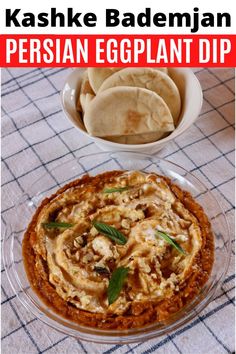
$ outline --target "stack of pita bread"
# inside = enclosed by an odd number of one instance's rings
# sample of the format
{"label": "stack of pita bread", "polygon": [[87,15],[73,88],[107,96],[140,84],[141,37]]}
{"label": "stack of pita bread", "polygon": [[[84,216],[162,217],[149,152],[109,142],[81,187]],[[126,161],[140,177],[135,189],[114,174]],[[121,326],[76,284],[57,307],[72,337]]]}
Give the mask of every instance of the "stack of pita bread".
{"label": "stack of pita bread", "polygon": [[142,144],[156,141],[166,136],[176,128],[181,110],[181,99],[179,91],[174,81],[169,77],[167,68],[88,68],[84,73],[80,89],[79,98],[77,104],[77,110],[82,113],[84,125],[87,131],[91,136],[100,137],[115,142],[126,144]]}

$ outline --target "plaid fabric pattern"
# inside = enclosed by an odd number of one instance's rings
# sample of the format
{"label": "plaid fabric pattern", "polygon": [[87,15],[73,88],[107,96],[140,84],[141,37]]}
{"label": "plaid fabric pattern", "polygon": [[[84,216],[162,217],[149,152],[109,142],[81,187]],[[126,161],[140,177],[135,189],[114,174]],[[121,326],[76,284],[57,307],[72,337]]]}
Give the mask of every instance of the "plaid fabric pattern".
{"label": "plaid fabric pattern", "polygon": [[[60,104],[59,94],[70,69],[53,68],[37,69],[13,68],[2,70],[2,218],[3,230],[10,217],[9,213],[17,199],[36,176],[59,164],[82,154],[97,152],[98,148],[85,137],[80,135],[64,116]],[[230,267],[223,284],[214,299],[202,313],[191,322],[180,329],[166,336],[141,343],[126,345],[102,345],[84,342],[64,335],[48,327],[26,311],[14,294],[6,277],[6,273],[3,267],[1,271],[2,279],[2,353],[33,354],[37,353],[104,354],[137,354],[164,353],[199,354],[234,353],[234,258],[232,254]],[[200,178],[220,201],[228,219],[231,235],[234,231],[234,70],[229,68],[218,69],[198,68],[194,70],[201,83],[204,93],[204,102],[201,114],[195,124],[185,134],[178,138],[169,146],[160,152],[161,156],[177,163]]]}

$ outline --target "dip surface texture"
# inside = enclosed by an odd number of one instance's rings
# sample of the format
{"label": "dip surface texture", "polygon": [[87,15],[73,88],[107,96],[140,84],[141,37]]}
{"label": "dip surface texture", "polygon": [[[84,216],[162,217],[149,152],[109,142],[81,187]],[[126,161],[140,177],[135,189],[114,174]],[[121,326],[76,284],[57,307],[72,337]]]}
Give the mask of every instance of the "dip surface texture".
{"label": "dip surface texture", "polygon": [[[168,178],[151,173],[145,173],[137,171],[111,171],[92,177],[87,175],[64,186],[53,195],[45,199],[38,208],[25,234],[23,242],[23,258],[30,284],[44,302],[62,316],[80,324],[99,328],[122,329],[139,327],[152,323],[168,320],[172,315],[180,310],[197,295],[209,277],[214,259],[214,243],[210,224],[201,206],[195,202],[191,195],[173,184]],[[116,300],[110,304],[108,300],[108,287],[113,272],[119,267],[128,268],[128,273]],[[123,234],[126,242],[122,245],[96,229],[96,221],[114,228]],[[163,233],[177,244],[177,248],[162,237]]]}

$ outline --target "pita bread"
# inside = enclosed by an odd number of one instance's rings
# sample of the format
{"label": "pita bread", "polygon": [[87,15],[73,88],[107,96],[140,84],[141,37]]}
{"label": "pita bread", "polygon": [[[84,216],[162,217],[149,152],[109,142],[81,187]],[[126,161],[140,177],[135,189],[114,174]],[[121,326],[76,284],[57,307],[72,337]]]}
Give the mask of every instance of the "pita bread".
{"label": "pita bread", "polygon": [[161,139],[167,136],[170,133],[157,132],[153,132],[155,133],[150,133],[142,134],[127,136],[107,137],[106,136],[106,140],[122,144],[141,144],[150,143]]}
{"label": "pita bread", "polygon": [[98,91],[98,94],[105,90],[109,88],[120,86],[128,86],[145,88],[154,92],[161,96],[168,106],[173,117],[175,125],[176,126],[179,118],[181,107],[181,100],[179,91],[176,85],[172,79],[167,75],[161,71],[149,68],[125,68],[116,73],[109,77],[103,82]]}
{"label": "pita bread", "polygon": [[[105,80],[112,75],[117,72],[118,72],[124,68],[117,67],[103,68],[90,67],[89,69],[88,67],[88,75],[90,84],[94,92],[97,93],[100,87],[104,81]],[[164,67],[163,68],[159,67],[161,68],[153,68],[156,70],[162,71],[167,74],[168,74],[168,69]],[[140,69],[142,68],[137,68]]]}
{"label": "pita bread", "polygon": [[[95,95],[95,94],[91,86],[88,78],[88,74],[87,70],[86,70],[83,75],[80,89],[80,93],[79,98],[77,102],[77,110],[80,111],[84,112],[85,111],[87,102],[91,100]],[[90,97],[87,97],[88,96]]]}
{"label": "pita bread", "polygon": [[168,71],[167,67],[154,67],[150,69],[157,70],[158,70],[166,74],[167,75],[168,75]]}
{"label": "pita bread", "polygon": [[94,92],[97,93],[98,90],[101,85],[105,79],[122,69],[123,68],[116,68],[112,67],[108,68],[100,68],[90,67],[92,68],[88,68],[88,75],[90,84]]}
{"label": "pita bread", "polygon": [[87,130],[90,135],[98,137],[132,135],[156,132],[164,132],[173,131],[174,129],[173,119],[170,110],[162,98],[152,91],[143,88],[131,87],[124,87],[120,86],[118,87],[110,88],[102,92],[98,95],[87,105],[84,117],[84,123]]}

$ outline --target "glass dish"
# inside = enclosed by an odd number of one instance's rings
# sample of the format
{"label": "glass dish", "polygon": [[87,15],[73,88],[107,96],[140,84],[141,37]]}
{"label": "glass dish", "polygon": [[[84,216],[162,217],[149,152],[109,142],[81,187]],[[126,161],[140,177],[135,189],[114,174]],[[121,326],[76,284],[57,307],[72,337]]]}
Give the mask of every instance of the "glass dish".
{"label": "glass dish", "polygon": [[[181,167],[169,161],[145,154],[125,152],[101,152],[72,159],[52,169],[49,169],[28,187],[26,191],[12,210],[11,224],[6,227],[3,244],[3,259],[9,281],[19,300],[34,316],[50,326],[68,335],[84,340],[102,343],[129,343],[137,341],[142,341],[169,333],[190,321],[206,307],[213,298],[217,290],[221,285],[228,268],[230,257],[231,245],[226,218],[219,204],[204,184],[193,175]],[[119,330],[104,330],[86,327],[72,322],[62,317],[46,306],[31,288],[24,269],[22,258],[22,241],[25,230],[35,210],[42,200],[53,193],[61,186],[87,173],[94,175],[110,170],[138,170],[157,173],[168,177],[184,190],[189,191],[192,195],[203,207],[211,222],[215,238],[215,260],[211,275],[208,281],[194,300],[165,322],[155,323],[139,329]]]}

